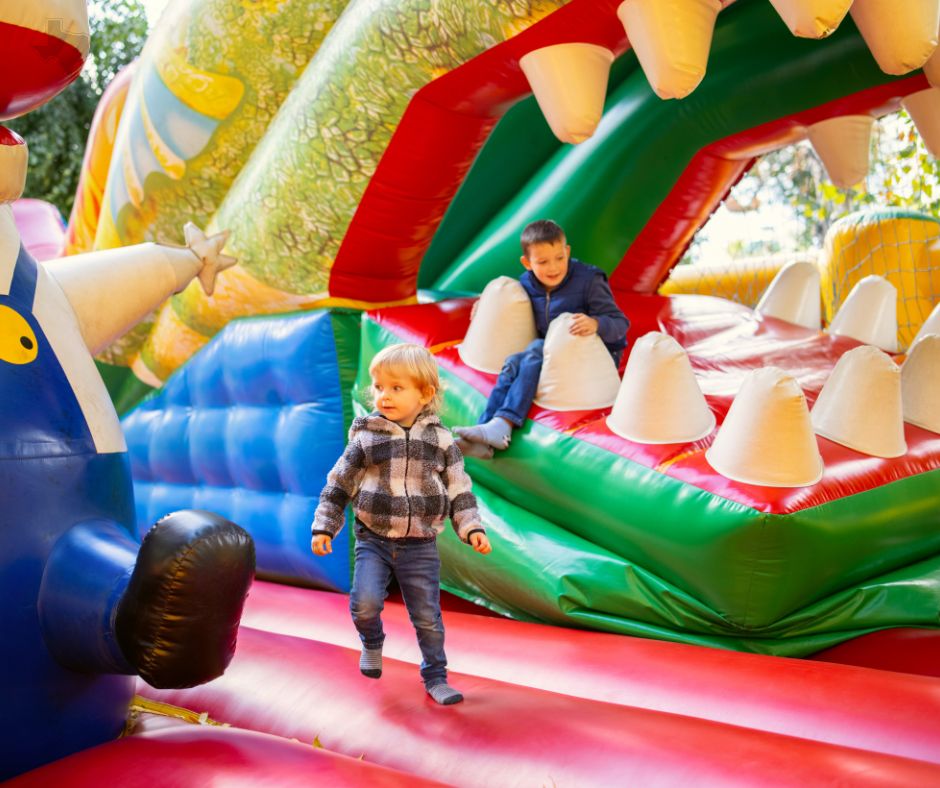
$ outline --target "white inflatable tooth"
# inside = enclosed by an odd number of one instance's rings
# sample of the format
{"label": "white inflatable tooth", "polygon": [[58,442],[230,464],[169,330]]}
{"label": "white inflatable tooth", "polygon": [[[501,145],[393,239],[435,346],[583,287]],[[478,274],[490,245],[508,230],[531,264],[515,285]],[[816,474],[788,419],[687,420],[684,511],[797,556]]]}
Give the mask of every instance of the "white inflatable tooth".
{"label": "white inflatable tooth", "polygon": [[793,261],[780,270],[765,290],[754,311],[812,329],[818,330],[821,326],[820,274],[817,265],[807,261]]}
{"label": "white inflatable tooth", "polygon": [[544,47],[527,53],[519,61],[542,113],[556,137],[563,142],[577,144],[592,136],[602,116],[610,69],[614,56],[610,50],[597,45],[585,43],[568,43]]}
{"label": "white inflatable tooth", "polygon": [[821,160],[832,183],[841,188],[850,188],[865,179],[869,170],[870,141],[874,118],[868,115],[849,115],[831,118],[811,125],[808,130],[809,140]]}
{"label": "white inflatable tooth", "polygon": [[878,275],[869,275],[857,282],[831,321],[828,332],[835,335],[847,336],[891,353],[898,352],[897,335],[897,291],[889,281]]}
{"label": "white inflatable tooth", "polygon": [[473,318],[463,341],[457,348],[458,354],[464,363],[477,370],[494,374],[499,373],[507,357],[525,349],[537,336],[531,300],[519,281],[510,277],[503,276],[490,281],[482,292]]}
{"label": "white inflatable tooth", "polygon": [[617,12],[646,77],[655,93],[662,99],[683,98],[691,93],[704,78],[717,14],[721,8],[721,0],[625,0],[618,7]]}

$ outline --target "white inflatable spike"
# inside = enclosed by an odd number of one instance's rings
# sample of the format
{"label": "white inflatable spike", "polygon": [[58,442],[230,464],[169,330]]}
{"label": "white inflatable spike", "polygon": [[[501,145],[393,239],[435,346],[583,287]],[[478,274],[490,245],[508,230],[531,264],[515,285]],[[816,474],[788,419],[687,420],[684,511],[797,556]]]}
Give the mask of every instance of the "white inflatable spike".
{"label": "white inflatable spike", "polygon": [[804,38],[819,39],[827,37],[837,29],[849,10],[853,0],[769,0],[793,35]]}
{"label": "white inflatable spike", "polygon": [[526,53],[519,62],[540,108],[555,136],[562,142],[577,144],[592,136],[602,116],[610,68],[615,56],[611,51],[603,47],[587,43],[568,43],[549,46]]}
{"label": "white inflatable spike", "polygon": [[875,347],[864,345],[844,353],[836,364],[821,391],[811,413],[812,424],[817,434],[861,453],[876,457],[891,458],[900,456],[907,452],[903,426],[900,369],[887,354]]}
{"label": "white inflatable spike", "polygon": [[940,0],[854,0],[850,13],[864,40],[882,71],[889,74],[901,75],[924,66],[938,46],[938,29],[940,25]]}
{"label": "white inflatable spike", "polygon": [[910,345],[911,348],[924,336],[928,334],[940,334],[940,302],[938,302],[926,320],[921,326]]}
{"label": "white inflatable spike", "polygon": [[888,281],[879,275],[870,275],[857,282],[841,306],[831,322],[828,330],[831,334],[851,337],[861,342],[874,346],[891,353],[898,352],[897,337],[897,289]]}
{"label": "white inflatable spike", "polygon": [[510,277],[503,276],[490,281],[483,290],[464,340],[457,348],[458,354],[465,364],[477,370],[494,374],[499,373],[507,357],[525,349],[537,336],[531,301],[519,281]]}
{"label": "white inflatable spike", "polygon": [[83,339],[92,355],[99,353],[174,294],[185,288],[194,277],[199,277],[204,287],[211,291],[216,273],[236,263],[235,258],[220,253],[228,233],[221,233],[208,238],[190,222],[184,230],[190,247],[179,247],[150,243],[71,256],[46,262],[46,268],[64,292],[76,314]]}
{"label": "white inflatable spike", "polygon": [[940,365],[940,334],[928,333],[923,335],[915,342],[901,368],[901,379],[904,420],[934,433],[940,433]]}
{"label": "white inflatable spike", "polygon": [[865,179],[868,174],[871,134],[874,118],[868,115],[849,115],[831,118],[811,125],[808,130],[808,137],[814,149],[821,160],[832,183],[841,188],[851,188]]}
{"label": "white inflatable spike", "polygon": [[939,47],[923,66],[923,71],[931,86],[936,87],[940,87],[940,47]]}
{"label": "white inflatable spike", "polygon": [[720,0],[625,0],[618,7],[617,12],[646,77],[655,93],[662,99],[682,98],[690,94],[704,78],[716,18],[721,6]]}
{"label": "white inflatable spike", "polygon": [[940,158],[940,89],[933,87],[908,95],[901,101],[902,105],[911,117],[929,153],[935,158]]}
{"label": "white inflatable spike", "polygon": [[573,336],[569,329],[574,316],[569,313],[562,313],[551,322],[546,335],[543,354],[543,363],[534,404],[557,411],[588,410],[606,408],[613,404],[617,396],[620,380],[613,358],[598,335],[584,336]]}
{"label": "white inflatable spike", "polygon": [[821,328],[821,308],[820,275],[818,267],[813,263],[806,261],[794,261],[783,267],[776,275],[764,292],[754,311],[812,329],[817,330]]}
{"label": "white inflatable spike", "polygon": [[650,444],[686,443],[703,438],[715,428],[715,418],[708,406],[696,379],[686,352],[675,339],[665,333],[651,332],[637,340],[630,355],[613,409],[605,422],[612,432],[631,441]]}
{"label": "white inflatable spike", "polygon": [[706,460],[719,473],[735,481],[771,487],[796,487],[814,485],[822,476],[824,468],[804,395],[796,380],[779,368],[766,367],[753,370],[746,376],[711,446],[705,453]]}

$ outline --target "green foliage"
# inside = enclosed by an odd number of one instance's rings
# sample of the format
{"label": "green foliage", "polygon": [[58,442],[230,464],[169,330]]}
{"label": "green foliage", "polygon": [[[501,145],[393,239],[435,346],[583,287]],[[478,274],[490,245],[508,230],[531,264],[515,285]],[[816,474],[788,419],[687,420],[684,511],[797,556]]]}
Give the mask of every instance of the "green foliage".
{"label": "green foliage", "polygon": [[95,109],[104,90],[120,69],[138,55],[146,39],[148,28],[144,7],[139,0],[93,0],[88,7],[91,36],[89,57],[80,77],[58,96],[42,107],[5,125],[27,139],[30,155],[29,172],[24,196],[40,198],[54,203],[66,217],[70,214],[80,175],[85,146]]}

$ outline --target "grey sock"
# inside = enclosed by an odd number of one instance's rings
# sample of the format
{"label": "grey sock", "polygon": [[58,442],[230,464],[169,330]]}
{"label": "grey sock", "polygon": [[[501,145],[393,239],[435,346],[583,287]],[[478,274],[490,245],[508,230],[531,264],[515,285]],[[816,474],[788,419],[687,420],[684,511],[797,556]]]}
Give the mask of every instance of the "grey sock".
{"label": "grey sock", "polygon": [[494,455],[494,451],[493,447],[487,444],[473,442],[460,437],[455,442],[463,456],[486,460],[492,459]]}
{"label": "grey sock", "polygon": [[502,450],[507,448],[511,439],[513,427],[502,418],[497,416],[484,423],[469,427],[457,427],[453,430],[461,437],[469,441],[488,445],[496,449]]}
{"label": "grey sock", "polygon": [[463,701],[463,696],[459,691],[445,683],[440,683],[426,688],[427,692],[438,704],[445,705],[451,705]]}
{"label": "grey sock", "polygon": [[369,649],[363,646],[360,657],[359,664],[360,670],[362,674],[370,678],[379,678],[382,673],[382,648],[373,649]]}

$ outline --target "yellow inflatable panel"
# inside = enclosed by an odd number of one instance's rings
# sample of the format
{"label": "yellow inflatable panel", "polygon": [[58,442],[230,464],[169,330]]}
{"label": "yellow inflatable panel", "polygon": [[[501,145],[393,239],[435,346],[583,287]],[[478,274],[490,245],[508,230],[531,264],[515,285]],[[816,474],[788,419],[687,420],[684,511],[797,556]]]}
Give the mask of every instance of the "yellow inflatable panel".
{"label": "yellow inflatable panel", "polygon": [[923,322],[940,299],[940,244],[940,221],[930,216],[894,209],[854,213],[837,221],[829,230],[820,264],[824,323],[828,324],[856,283],[867,275],[881,275],[894,285],[898,292],[898,344],[901,349],[907,348]]}

